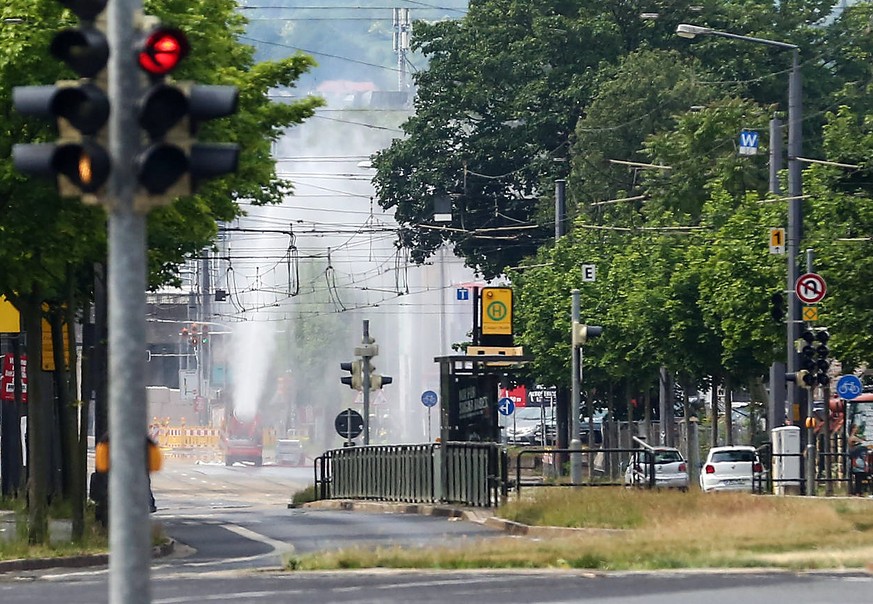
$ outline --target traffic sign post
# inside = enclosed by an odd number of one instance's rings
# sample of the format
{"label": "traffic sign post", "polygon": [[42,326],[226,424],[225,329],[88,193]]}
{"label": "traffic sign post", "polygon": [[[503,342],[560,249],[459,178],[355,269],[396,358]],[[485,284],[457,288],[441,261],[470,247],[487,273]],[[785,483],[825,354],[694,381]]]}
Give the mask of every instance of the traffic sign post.
{"label": "traffic sign post", "polygon": [[360,413],[353,409],[349,408],[338,414],[335,420],[335,427],[339,435],[347,439],[347,443],[351,443],[352,439],[357,438],[363,431],[364,423],[363,418]]}
{"label": "traffic sign post", "polygon": [[429,442],[431,439],[431,411],[438,401],[438,396],[436,392],[429,390],[422,392],[421,401],[428,411],[427,422],[427,436]]}
{"label": "traffic sign post", "polygon": [[850,400],[857,398],[863,391],[861,380],[856,375],[842,375],[837,382],[836,390],[841,399]]}
{"label": "traffic sign post", "polygon": [[814,304],[819,302],[824,299],[827,289],[826,283],[823,277],[815,273],[806,273],[798,278],[795,284],[795,293],[797,297],[802,303],[809,304]]}

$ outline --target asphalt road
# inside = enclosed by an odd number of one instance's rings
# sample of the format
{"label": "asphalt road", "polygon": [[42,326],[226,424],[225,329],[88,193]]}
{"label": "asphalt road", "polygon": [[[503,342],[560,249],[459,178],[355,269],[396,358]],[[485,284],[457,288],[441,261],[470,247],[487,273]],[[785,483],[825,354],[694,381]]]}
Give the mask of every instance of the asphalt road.
{"label": "asphalt road", "polygon": [[[746,604],[782,602],[801,604],[873,601],[873,578],[863,573],[718,572],[592,573],[569,570],[537,571],[406,571],[382,570],[319,572],[290,572],[278,570],[283,555],[328,549],[354,544],[408,544],[423,546],[492,537],[496,533],[475,523],[424,516],[286,508],[292,491],[311,483],[311,469],[171,464],[152,480],[159,510],[152,518],[181,544],[172,557],[156,560],[152,568],[151,601],[157,604],[180,604],[209,602],[258,603],[392,603],[486,604],[600,602],[687,604]],[[81,570],[60,569],[0,575],[0,604],[93,604],[108,601],[108,579],[105,567]]]}

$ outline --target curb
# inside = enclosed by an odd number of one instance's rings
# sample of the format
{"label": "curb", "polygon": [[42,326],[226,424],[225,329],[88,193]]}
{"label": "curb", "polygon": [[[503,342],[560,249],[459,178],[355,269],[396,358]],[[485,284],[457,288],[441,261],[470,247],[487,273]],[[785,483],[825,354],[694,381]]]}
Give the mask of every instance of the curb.
{"label": "curb", "polygon": [[[42,558],[18,559],[0,561],[0,574],[18,571],[32,571],[56,568],[81,568],[108,565],[109,559],[108,553],[71,556]],[[160,558],[170,555],[175,549],[175,540],[169,538],[167,541],[152,548],[152,558]]]}

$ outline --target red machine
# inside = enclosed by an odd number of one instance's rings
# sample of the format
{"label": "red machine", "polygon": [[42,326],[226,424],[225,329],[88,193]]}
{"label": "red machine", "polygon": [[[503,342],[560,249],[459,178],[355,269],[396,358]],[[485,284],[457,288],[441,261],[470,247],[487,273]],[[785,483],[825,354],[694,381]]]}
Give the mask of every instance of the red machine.
{"label": "red machine", "polygon": [[221,436],[221,444],[224,454],[225,465],[230,466],[239,461],[248,461],[253,462],[255,466],[261,466],[263,462],[263,430],[260,419],[257,415],[250,420],[243,420],[230,413],[227,418]]}

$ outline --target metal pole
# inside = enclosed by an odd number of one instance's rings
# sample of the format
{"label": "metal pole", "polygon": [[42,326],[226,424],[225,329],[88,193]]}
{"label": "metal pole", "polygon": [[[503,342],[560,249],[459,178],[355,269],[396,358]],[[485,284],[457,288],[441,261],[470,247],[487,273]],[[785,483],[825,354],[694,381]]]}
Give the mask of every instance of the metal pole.
{"label": "metal pole", "polygon": [[557,179],[555,182],[555,239],[556,241],[566,233],[565,223],[566,217],[565,188],[567,182],[563,179]]}
{"label": "metal pole", "polygon": [[[816,453],[815,432],[812,422],[808,421],[813,415],[813,399],[814,387],[806,388],[804,397],[806,401],[805,413],[801,416],[807,420],[806,439],[806,472],[805,472],[807,488],[806,495],[811,496],[815,494],[816,485],[815,484]],[[814,272],[814,253],[812,249],[806,249],[806,264],[808,272]]]}
{"label": "metal pole", "polygon": [[[113,109],[109,122],[109,146],[112,164],[109,186],[108,252],[109,260],[109,411],[111,462],[109,477],[110,514],[109,599],[110,604],[144,604],[150,602],[151,525],[149,521],[146,455],[146,433],[147,417],[143,352],[146,340],[146,216],[134,210],[136,183],[134,160],[140,145],[140,130],[134,109],[140,94],[140,79],[133,52],[112,52],[109,59],[109,95]],[[134,16],[142,7],[141,0],[115,0],[108,5],[108,38],[110,47],[117,50],[131,47],[134,36]]]}
{"label": "metal pole", "polygon": [[[366,354],[361,358],[363,359],[362,378],[363,412],[363,425],[364,445],[370,445],[370,423],[369,419],[370,415],[370,375],[371,369],[370,356]],[[369,335],[369,320],[363,320],[363,335],[362,342],[365,346],[371,343]]]}
{"label": "metal pole", "polygon": [[698,421],[698,417],[687,418],[688,440],[688,447],[689,489],[697,489],[699,486],[699,475],[700,453],[699,444]]}
{"label": "metal pole", "polygon": [[[788,117],[789,134],[788,139],[788,167],[789,171],[788,188],[788,222],[786,247],[788,268],[787,275],[787,327],[786,334],[787,372],[794,375],[798,370],[798,357],[793,343],[799,338],[800,324],[800,303],[795,294],[795,285],[798,278],[798,254],[802,236],[802,208],[801,204],[802,186],[801,164],[798,158],[802,155],[802,124],[801,81],[799,63],[799,49],[795,47],[792,51],[792,69],[789,80]],[[795,418],[805,418],[809,415],[804,394],[799,384],[789,381],[786,386],[788,406]]]}
{"label": "metal pole", "polygon": [[769,123],[770,148],[769,151],[769,192],[778,195],[781,189],[778,176],[782,168],[782,125],[781,120],[774,116]]}
{"label": "metal pole", "polygon": [[[582,483],[582,465],[580,431],[581,398],[580,369],[580,349],[572,344],[571,379],[571,401],[570,405],[571,423],[571,438],[570,442],[571,456],[571,483],[576,484]],[[572,289],[571,294],[571,319],[572,323],[571,330],[575,328],[580,319],[580,289]]]}
{"label": "metal pole", "polygon": [[833,495],[832,470],[831,443],[830,416],[830,405],[829,403],[831,394],[829,386],[823,386],[822,390],[824,402],[824,424],[822,429],[823,439],[823,445],[825,473],[825,493],[828,497]]}

